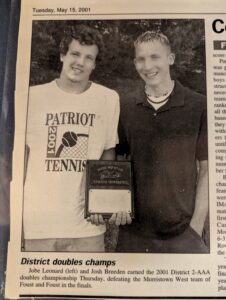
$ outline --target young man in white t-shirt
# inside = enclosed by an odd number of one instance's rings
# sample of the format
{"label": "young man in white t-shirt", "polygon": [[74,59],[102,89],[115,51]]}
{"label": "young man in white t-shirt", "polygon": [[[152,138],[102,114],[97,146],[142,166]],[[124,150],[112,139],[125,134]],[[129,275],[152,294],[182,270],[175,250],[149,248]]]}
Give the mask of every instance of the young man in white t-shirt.
{"label": "young man in white t-shirt", "polygon": [[[119,98],[116,92],[103,86],[89,81],[90,75],[95,68],[96,60],[102,46],[102,39],[97,30],[81,25],[67,31],[60,45],[60,57],[62,64],[62,69],[59,78],[49,83],[30,88],[29,97],[27,131],[26,139],[27,149],[27,168],[24,191],[24,210],[23,214],[24,238],[24,245],[25,251],[79,251],[104,252],[104,241],[105,223],[101,215],[94,215],[88,220],[84,219],[85,177],[85,167],[87,159],[98,159],[111,160],[115,159],[114,148],[118,141],[117,129],[119,114]],[[124,224],[131,221],[130,217],[122,213],[112,215],[111,223]]]}

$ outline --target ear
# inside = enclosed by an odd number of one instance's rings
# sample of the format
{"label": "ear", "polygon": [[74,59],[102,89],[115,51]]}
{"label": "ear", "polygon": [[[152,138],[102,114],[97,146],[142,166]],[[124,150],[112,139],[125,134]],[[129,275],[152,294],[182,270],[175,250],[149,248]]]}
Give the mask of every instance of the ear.
{"label": "ear", "polygon": [[63,62],[64,55],[61,53],[60,56],[60,61]]}
{"label": "ear", "polygon": [[175,54],[174,53],[170,53],[168,57],[169,63],[169,65],[173,65],[175,61]]}
{"label": "ear", "polygon": [[135,57],[133,60],[133,62],[136,69],[137,67],[137,61]]}

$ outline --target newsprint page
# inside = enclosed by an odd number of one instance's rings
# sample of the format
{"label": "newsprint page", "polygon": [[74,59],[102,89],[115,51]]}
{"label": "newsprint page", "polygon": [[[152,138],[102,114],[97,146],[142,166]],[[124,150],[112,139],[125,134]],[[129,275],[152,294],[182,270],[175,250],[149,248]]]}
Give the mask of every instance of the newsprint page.
{"label": "newsprint page", "polygon": [[212,1],[102,0],[64,0],[22,0],[17,59],[15,101],[15,132],[13,158],[13,179],[11,183],[11,222],[6,277],[5,297],[11,299],[43,297],[48,298],[177,298],[209,297],[225,299],[226,295],[226,2],[219,0]]}

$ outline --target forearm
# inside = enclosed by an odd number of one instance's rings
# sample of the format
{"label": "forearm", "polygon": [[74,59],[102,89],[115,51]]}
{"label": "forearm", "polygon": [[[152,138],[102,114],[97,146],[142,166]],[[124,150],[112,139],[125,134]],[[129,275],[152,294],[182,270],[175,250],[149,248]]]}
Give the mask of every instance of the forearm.
{"label": "forearm", "polygon": [[115,160],[116,157],[115,152],[115,148],[111,148],[111,149],[104,150],[100,159],[101,160]]}
{"label": "forearm", "polygon": [[208,213],[208,162],[206,161],[201,161],[200,163],[200,167],[197,184],[196,195],[195,203],[195,207],[192,219],[191,220],[190,225],[201,237],[206,218]]}

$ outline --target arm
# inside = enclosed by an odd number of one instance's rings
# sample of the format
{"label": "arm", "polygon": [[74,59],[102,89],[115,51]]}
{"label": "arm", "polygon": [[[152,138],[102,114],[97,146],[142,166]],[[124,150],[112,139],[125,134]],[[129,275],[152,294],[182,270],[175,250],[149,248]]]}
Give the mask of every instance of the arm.
{"label": "arm", "polygon": [[[118,130],[119,140],[119,144],[117,144],[116,149],[116,156],[118,161],[121,161],[130,160],[130,156],[129,154],[130,150],[128,149],[130,148],[128,143],[127,139],[123,125],[122,116],[122,112],[119,121]],[[121,211],[123,212],[114,213],[109,220],[110,225],[111,224],[114,224],[118,226],[121,225],[131,224],[132,223],[132,219],[129,213],[125,212]]]}
{"label": "arm", "polygon": [[206,160],[204,161],[200,161],[199,164],[199,171],[197,184],[196,195],[195,203],[195,207],[192,219],[191,220],[190,225],[201,237],[208,211],[208,161]]}
{"label": "arm", "polygon": [[[117,212],[119,213],[114,213],[109,220],[109,223],[112,224],[121,225],[130,224],[132,221],[130,214],[129,214],[126,212]],[[115,150],[113,149],[108,149],[110,150],[105,150],[102,155],[101,159],[110,160],[115,160]],[[125,160],[124,156],[117,156],[117,160]],[[104,221],[101,215],[99,215],[99,222],[100,221],[104,222]],[[101,217],[102,220],[100,220]]]}
{"label": "arm", "polygon": [[115,160],[115,148],[111,148],[111,149],[104,150],[102,155],[100,159],[101,160]]}
{"label": "arm", "polygon": [[[132,221],[129,213],[123,212],[117,212],[119,213],[114,213],[109,220],[109,223],[112,224],[121,225],[125,225],[126,223],[130,224]],[[118,120],[119,113],[119,109],[118,102],[115,108],[115,112],[113,115],[113,122],[112,119],[109,123],[109,132],[114,134],[114,135],[117,134]],[[102,155],[100,159],[103,160],[114,160],[116,159],[115,148],[109,148],[111,149],[104,150]],[[102,216],[103,215],[93,214],[95,215],[91,215],[89,219],[86,220],[91,221],[91,223],[97,225],[106,223],[105,222],[105,221]],[[120,125],[119,123],[118,134],[120,139],[120,135],[121,131],[120,129]],[[117,145],[116,148],[117,154],[119,154],[119,145]],[[112,124],[115,124],[115,130],[112,126]],[[123,159],[123,155],[121,160],[126,160],[124,159],[126,158]],[[109,142],[108,145],[109,147]]]}

